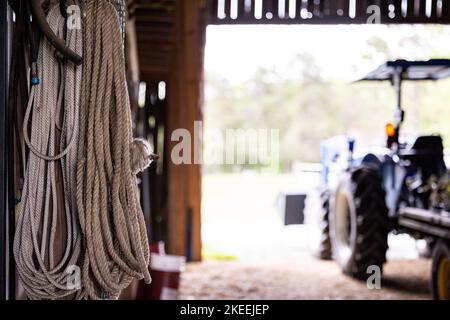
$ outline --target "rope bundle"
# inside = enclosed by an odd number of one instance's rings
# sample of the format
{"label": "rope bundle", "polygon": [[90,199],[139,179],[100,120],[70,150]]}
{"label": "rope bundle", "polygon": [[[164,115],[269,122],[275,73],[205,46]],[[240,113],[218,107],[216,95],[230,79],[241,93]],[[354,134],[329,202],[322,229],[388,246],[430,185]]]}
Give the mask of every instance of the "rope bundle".
{"label": "rope bundle", "polygon": [[[14,242],[14,253],[18,272],[27,295],[29,299],[57,299],[66,297],[76,293],[79,298],[83,296],[83,292],[71,287],[71,273],[67,272],[67,268],[78,264],[81,252],[81,234],[79,229],[75,207],[75,199],[71,192],[75,187],[76,148],[73,148],[78,139],[78,108],[81,85],[81,69],[71,64],[63,66],[54,56],[54,48],[47,42],[43,42],[39,50],[38,67],[41,84],[32,88],[24,120],[23,132],[25,141],[31,151],[29,156],[20,211]],[[52,28],[59,36],[63,36],[64,20],[57,7],[49,11],[48,20]],[[67,36],[68,44],[73,50],[82,51],[82,36],[80,30],[68,30]],[[31,138],[29,137],[28,128],[32,110],[33,114],[31,122]],[[57,192],[62,189],[66,192],[64,197],[60,197]],[[62,127],[59,123],[62,111],[63,115]],[[61,243],[65,243],[65,248],[61,251]],[[65,235],[61,234],[61,230],[65,230]]]}
{"label": "rope bundle", "polygon": [[139,203],[135,177],[133,173],[131,151],[133,144],[131,114],[125,75],[125,62],[122,45],[119,19],[114,6],[106,0],[87,1],[85,5],[84,51],[83,78],[81,101],[80,138],[78,151],[77,184],[76,196],[80,222],[85,244],[85,251],[83,265],[83,284],[90,297],[94,299],[116,299],[122,290],[129,286],[133,278],[145,279],[148,284],[151,280],[148,269],[149,253],[145,222]]}
{"label": "rope bundle", "polygon": [[[117,299],[122,291],[130,285],[133,278],[144,279],[148,284],[151,280],[148,268],[149,252],[145,221],[140,207],[135,174],[145,169],[155,157],[146,141],[132,138],[132,127],[130,105],[125,76],[125,63],[120,22],[116,9],[108,0],[86,0],[84,4],[84,18],[83,30],[67,30],[66,41],[70,48],[84,57],[82,68],[61,60],[47,40],[42,40],[37,64],[41,83],[32,87],[29,101],[24,120],[24,140],[30,150],[14,243],[14,251],[19,277],[29,299],[59,299],[66,298]],[[65,38],[65,20],[61,15],[59,5],[49,11],[47,21],[58,37]],[[73,267],[81,267],[81,287],[73,286]]]}

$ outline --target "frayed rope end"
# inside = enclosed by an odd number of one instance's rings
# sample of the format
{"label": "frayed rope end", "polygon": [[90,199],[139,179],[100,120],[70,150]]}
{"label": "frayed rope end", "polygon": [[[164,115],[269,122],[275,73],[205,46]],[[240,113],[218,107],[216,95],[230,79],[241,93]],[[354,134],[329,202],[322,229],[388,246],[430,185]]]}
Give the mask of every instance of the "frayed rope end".
{"label": "frayed rope end", "polygon": [[138,173],[142,172],[149,167],[152,162],[158,160],[159,156],[153,153],[150,145],[147,141],[143,139],[138,138],[134,139],[131,145],[131,167],[134,174],[138,174]]}

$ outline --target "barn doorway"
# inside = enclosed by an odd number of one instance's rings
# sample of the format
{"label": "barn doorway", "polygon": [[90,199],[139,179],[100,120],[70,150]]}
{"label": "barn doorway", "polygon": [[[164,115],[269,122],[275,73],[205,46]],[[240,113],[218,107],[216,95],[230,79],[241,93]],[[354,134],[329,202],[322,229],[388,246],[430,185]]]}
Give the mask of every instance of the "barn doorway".
{"label": "barn doorway", "polygon": [[[351,83],[385,61],[399,58],[415,60],[424,60],[446,54],[450,48],[445,43],[440,47],[427,42],[436,35],[446,36],[450,29],[434,26],[388,26],[382,25],[341,26],[208,26],[205,57],[204,153],[213,158],[204,160],[202,196],[202,232],[203,258],[207,261],[226,260],[230,268],[238,268],[232,261],[242,262],[246,265],[254,263],[268,263],[268,270],[283,269],[292,264],[298,270],[319,268],[321,275],[327,270],[334,275],[334,265],[316,265],[312,255],[317,229],[316,212],[308,212],[308,205],[316,201],[317,188],[320,184],[320,145],[322,141],[339,134],[350,134],[363,146],[378,146],[384,143],[384,125],[391,120],[394,109],[394,95],[389,84]],[[264,130],[268,137],[271,129],[278,130],[278,140],[275,146],[279,151],[275,168],[267,164],[226,164],[226,154],[230,145],[236,150],[238,142],[226,141],[226,130]],[[416,84],[407,85],[405,103],[409,115],[407,133],[413,135],[425,132],[442,132],[448,136],[445,121],[433,124],[427,120],[437,110],[445,110],[445,100],[440,98],[430,111],[419,107],[438,93],[443,97],[450,82],[445,81],[438,85]],[[408,236],[390,236],[389,258],[393,261],[392,274],[398,275],[409,259],[418,259],[417,243]],[[284,226],[282,196],[307,194],[304,224]],[[417,290],[422,297],[427,296],[426,279],[416,280],[424,285]],[[309,297],[322,298],[327,297],[325,291],[312,291]],[[399,287],[413,290],[410,283],[400,281]],[[425,261],[420,266],[428,275],[428,265]],[[223,162],[217,162],[217,152],[222,152]],[[205,267],[202,272],[221,269]],[[321,285],[318,275],[311,275]]]}

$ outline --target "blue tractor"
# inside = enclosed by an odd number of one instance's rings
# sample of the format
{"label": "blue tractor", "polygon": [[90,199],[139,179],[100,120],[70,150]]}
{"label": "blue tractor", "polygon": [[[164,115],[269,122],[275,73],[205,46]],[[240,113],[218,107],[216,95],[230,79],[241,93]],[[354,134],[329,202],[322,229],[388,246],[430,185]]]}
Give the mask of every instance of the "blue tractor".
{"label": "blue tractor", "polygon": [[417,239],[425,239],[432,250],[432,291],[435,299],[450,299],[450,180],[444,157],[443,141],[440,135],[421,136],[410,142],[405,142],[400,133],[405,114],[401,104],[402,81],[439,80],[450,76],[450,60],[436,59],[427,61],[410,61],[400,60],[387,62],[366,76],[362,81],[390,81],[395,89],[397,97],[397,105],[394,123],[386,125],[386,146],[359,156],[354,153],[354,140],[343,137],[334,138],[322,144],[322,174],[323,190],[321,194],[322,204],[321,242],[318,254],[323,259],[335,259],[340,265],[344,273],[359,279],[367,279],[374,267],[381,271],[386,260],[389,233],[407,233]]}

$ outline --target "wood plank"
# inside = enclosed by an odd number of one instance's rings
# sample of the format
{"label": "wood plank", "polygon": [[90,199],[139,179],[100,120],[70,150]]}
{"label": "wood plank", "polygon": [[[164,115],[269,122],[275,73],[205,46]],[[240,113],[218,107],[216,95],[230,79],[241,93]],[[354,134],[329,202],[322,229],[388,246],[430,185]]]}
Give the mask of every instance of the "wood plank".
{"label": "wood plank", "polygon": [[158,70],[156,69],[151,68],[147,69],[141,69],[141,71],[140,75],[142,79],[155,80],[167,80],[166,82],[170,81],[169,80],[169,72],[165,69]]}
{"label": "wood plank", "polygon": [[370,0],[357,0],[356,5],[356,14],[355,23],[367,23],[367,18],[368,20],[369,15],[367,12],[368,9],[371,4],[372,6],[373,2]]}
{"label": "wood plank", "polygon": [[[287,16],[288,18],[288,0],[278,0],[278,1],[275,8],[274,9],[274,19],[286,19]],[[282,3],[282,5],[280,9],[279,3]]]}
{"label": "wood plank", "polygon": [[[0,188],[0,254],[3,256],[0,260],[0,299],[4,300],[14,298],[14,293],[9,291],[11,277],[14,273],[10,260],[6,258],[10,254],[12,246],[12,241],[8,237],[8,229],[10,225],[10,219],[14,217],[11,213],[13,213],[12,203],[8,202],[12,191],[11,184],[14,181],[8,181],[8,178],[13,169],[11,165],[12,154],[8,154],[10,151],[10,145],[13,140],[9,135],[14,131],[11,129],[12,122],[7,120],[12,116],[7,114],[7,99],[8,79],[7,70],[3,67],[8,65],[8,56],[9,38],[11,35],[11,30],[8,21],[8,3],[3,0],[0,4],[0,64],[2,67],[0,73],[0,145],[3,151],[0,157],[0,180],[2,184]],[[10,230],[12,234],[14,230]]]}
{"label": "wood plank", "polygon": [[263,0],[262,3],[262,19],[263,19],[270,23],[271,20],[276,19],[277,19],[278,15],[278,2],[273,0]]}
{"label": "wood plank", "polygon": [[[192,136],[194,145],[198,143],[196,134],[194,130],[194,121],[202,120],[199,111],[201,107],[199,96],[200,96],[200,68],[202,59],[199,55],[202,45],[200,38],[201,34],[199,23],[199,13],[195,0],[185,1],[185,30],[184,34],[185,48],[185,53],[183,57],[184,67],[184,89],[182,93],[185,97],[185,101],[189,103],[186,112],[187,117],[185,124]],[[200,185],[200,166],[195,164],[191,164],[185,167],[188,179],[186,185],[188,197],[186,213],[192,213],[191,230],[192,239],[188,239],[192,242],[187,244],[191,248],[192,259],[198,261],[201,259],[201,244],[200,219],[201,215],[200,200],[201,191],[199,187]],[[194,147],[191,155],[194,160]]]}
{"label": "wood plank", "polygon": [[[194,132],[194,121],[202,119],[200,95],[201,85],[202,64],[203,56],[199,54],[204,45],[203,40],[206,29],[201,20],[201,13],[195,0],[185,0],[177,3],[177,9],[175,25],[174,54],[170,77],[168,85],[167,116],[168,134],[166,138],[166,144],[171,151],[175,144],[170,138],[170,133],[179,128],[186,128],[191,133],[191,137],[195,137]],[[201,184],[200,165],[190,164],[175,165],[168,157],[168,164],[168,251],[173,254],[184,255],[191,251],[192,259],[197,261],[201,259],[201,192],[200,188]],[[188,215],[191,214],[192,236],[188,243],[187,237]]]}
{"label": "wood plank", "polygon": [[296,0],[296,3],[295,8],[296,6],[295,13],[295,17],[291,20],[302,20],[300,16],[300,14],[302,6],[302,0]]}
{"label": "wood plank", "polygon": [[[393,12],[395,16],[391,18],[390,16],[391,21],[392,20],[395,22],[402,22],[405,20],[403,16],[402,15],[402,7],[401,9],[402,4],[402,0],[390,0],[389,2],[389,6],[393,6],[394,10]],[[391,7],[387,9],[390,10]],[[390,12],[389,10],[388,12]]]}
{"label": "wood plank", "polygon": [[431,4],[431,12],[430,19],[435,20],[435,19],[439,19],[437,9],[437,4],[438,0],[430,0],[432,1]]}
{"label": "wood plank", "polygon": [[440,20],[443,21],[450,20],[450,1],[443,0],[442,3],[442,14]]}
{"label": "wood plank", "polygon": [[312,14],[314,16],[312,17],[316,17],[320,14],[319,13],[317,10],[319,1],[316,3],[315,4],[315,0],[307,0],[306,8],[308,12]]}
{"label": "wood plank", "polygon": [[[169,79],[167,91],[168,95],[167,132],[165,144],[168,148],[166,149],[165,164],[168,171],[167,202],[167,222],[168,226],[167,235],[167,249],[170,254],[185,255],[185,248],[184,244],[185,230],[184,226],[185,222],[185,216],[183,212],[185,205],[185,197],[183,191],[184,178],[183,171],[171,161],[170,151],[167,150],[172,150],[175,145],[171,140],[171,134],[175,129],[180,128],[180,110],[180,81],[172,71]],[[173,53],[171,70],[183,70],[179,56],[183,54],[181,41],[183,28],[183,11],[181,3],[179,1],[176,8],[175,17],[174,55]]]}
{"label": "wood plank", "polygon": [[222,0],[224,1],[224,5],[225,19],[231,19],[230,15],[231,11],[231,0]]}
{"label": "wood plank", "polygon": [[406,20],[414,17],[415,13],[415,0],[408,0],[407,5],[407,15]]}
{"label": "wood plank", "polygon": [[138,106],[139,94],[139,85],[140,81],[139,74],[139,63],[138,46],[137,42],[135,21],[136,20],[132,19],[127,21],[126,25],[125,49],[125,53],[127,77],[127,81],[130,98],[130,102],[131,108],[133,115],[137,110]]}
{"label": "wood plank", "polygon": [[[408,24],[415,23],[441,23],[450,24],[450,9],[448,0],[442,1],[443,7],[443,16],[439,17],[436,13],[438,0],[432,0],[432,5],[431,16],[427,18],[426,11],[426,0],[408,0],[408,15],[404,18],[401,13],[401,9],[403,1],[399,0],[355,0],[357,13],[355,18],[349,17],[350,0],[310,0],[306,1],[309,11],[314,13],[316,4],[320,7],[320,17],[315,15],[310,19],[303,19],[300,15],[300,11],[302,7],[302,0],[292,0],[296,2],[296,7],[295,18],[280,19],[276,13],[271,20],[264,18],[260,19],[255,19],[253,12],[253,7],[251,13],[247,14],[242,14],[241,8],[238,19],[226,19],[220,20],[213,16],[208,17],[209,24],[366,24],[368,16],[366,11],[368,6],[373,5],[379,6],[381,10],[381,23],[395,24],[404,23]],[[389,4],[394,5],[397,13],[393,18],[389,17],[389,12],[388,8]],[[269,4],[277,8],[278,2],[274,0],[265,0],[264,3]],[[286,13],[288,13],[289,3],[291,0],[286,0]]]}

